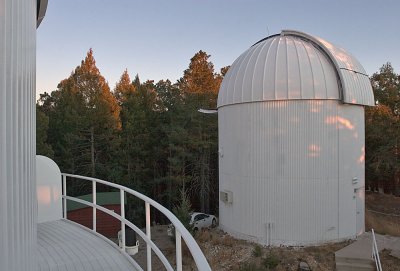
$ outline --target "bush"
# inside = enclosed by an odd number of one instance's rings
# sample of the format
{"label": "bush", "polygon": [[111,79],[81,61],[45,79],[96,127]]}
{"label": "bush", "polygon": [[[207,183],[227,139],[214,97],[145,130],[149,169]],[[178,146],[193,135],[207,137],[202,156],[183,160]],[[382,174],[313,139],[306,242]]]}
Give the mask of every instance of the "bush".
{"label": "bush", "polygon": [[[192,235],[193,235],[193,227],[190,223],[191,217],[190,215],[192,211],[190,202],[188,198],[186,190],[182,189],[181,192],[181,200],[180,205],[173,208],[173,212],[175,215]],[[174,239],[175,241],[175,231],[173,231]]]}
{"label": "bush", "polygon": [[255,245],[253,249],[252,254],[255,257],[261,257],[263,252],[262,249],[263,248],[259,245]]}
{"label": "bush", "polygon": [[252,262],[244,262],[246,263],[242,263],[239,268],[239,271],[264,271],[264,269],[263,268],[258,266],[256,263]]}
{"label": "bush", "polygon": [[267,257],[263,259],[263,263],[265,267],[269,270],[270,268],[274,269],[278,265],[280,261],[279,260],[276,256],[270,253]]}

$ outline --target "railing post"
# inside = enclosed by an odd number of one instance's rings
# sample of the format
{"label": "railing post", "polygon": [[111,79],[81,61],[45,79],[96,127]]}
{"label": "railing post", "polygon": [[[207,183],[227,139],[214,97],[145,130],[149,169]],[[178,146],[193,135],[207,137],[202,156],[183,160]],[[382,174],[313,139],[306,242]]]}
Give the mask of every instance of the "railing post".
{"label": "railing post", "polygon": [[121,221],[121,238],[122,246],[121,248],[124,252],[125,250],[125,223],[123,219],[125,219],[125,203],[124,190],[120,189],[120,193],[121,215],[122,220]]}
{"label": "railing post", "polygon": [[375,242],[374,229],[371,229],[372,239],[372,257],[375,262]]}
{"label": "railing post", "polygon": [[377,271],[382,271],[382,268],[379,255],[379,252],[375,236],[374,230],[372,228],[372,257],[375,262]]}
{"label": "railing post", "polygon": [[176,229],[175,228],[176,244],[176,270],[178,271],[182,271],[182,254],[181,237],[181,233]]}
{"label": "railing post", "polygon": [[93,207],[93,231],[97,232],[97,220],[96,215],[97,211],[96,206],[97,202],[96,187],[96,181],[92,181],[92,197],[94,206]]}
{"label": "railing post", "polygon": [[63,175],[62,176],[63,193],[64,198],[63,196],[63,218],[66,219],[67,219],[67,199],[64,197],[67,196],[66,185],[66,179],[67,177]]}
{"label": "railing post", "polygon": [[[147,202],[145,202],[145,206],[146,222],[146,233],[147,237],[151,240],[151,225],[150,220],[151,222],[150,215],[150,204]],[[150,244],[147,243],[147,271],[151,271],[152,270],[151,255],[151,248]]]}

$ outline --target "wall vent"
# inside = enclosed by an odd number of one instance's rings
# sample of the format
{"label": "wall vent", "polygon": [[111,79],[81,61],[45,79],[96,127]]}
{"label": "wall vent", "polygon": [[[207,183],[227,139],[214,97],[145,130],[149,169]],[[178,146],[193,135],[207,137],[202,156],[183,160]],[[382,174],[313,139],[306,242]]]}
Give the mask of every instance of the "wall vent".
{"label": "wall vent", "polygon": [[227,204],[231,204],[233,201],[233,193],[230,191],[220,191],[220,200],[225,203]]}

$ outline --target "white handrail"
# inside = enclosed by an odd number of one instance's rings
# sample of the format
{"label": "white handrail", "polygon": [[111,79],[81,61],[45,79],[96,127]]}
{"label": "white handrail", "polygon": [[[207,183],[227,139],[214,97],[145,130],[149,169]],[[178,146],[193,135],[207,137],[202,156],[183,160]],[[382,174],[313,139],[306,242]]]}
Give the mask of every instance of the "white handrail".
{"label": "white handrail", "polygon": [[[199,271],[212,271],[205,257],[197,243],[189,232],[174,214],[163,206],[150,198],[132,189],[120,185],[95,178],[77,175],[62,173],[63,186],[64,212],[64,218],[67,218],[66,200],[70,200],[87,205],[100,210],[120,220],[122,224],[129,226],[133,230],[147,243],[147,270],[151,270],[151,252],[152,249],[167,269],[172,271],[174,270],[164,255],[154,243],[151,239],[150,232],[150,206],[151,206],[157,209],[167,217],[174,226],[176,231],[181,234],[176,234],[176,238],[183,238],[188,248],[191,253]],[[66,195],[66,185],[67,177],[80,179],[90,181],[94,183],[98,183],[118,189],[121,191],[121,195],[125,192],[130,194],[144,201],[146,206],[146,234],[142,232],[139,228],[125,218],[125,217],[111,211],[97,204],[69,196]],[[177,262],[177,269],[181,270],[182,266],[181,247],[176,247],[178,258],[181,262]],[[180,240],[176,240],[177,245],[181,244]],[[123,245],[125,245],[125,238],[122,238]],[[93,191],[95,191],[95,185],[93,185]]]}
{"label": "white handrail", "polygon": [[[81,199],[68,196],[65,196],[64,195],[65,199],[77,202],[81,204],[87,205],[91,207],[95,208],[112,216],[117,219],[121,220],[121,222],[128,226],[136,232],[137,232],[140,237],[148,244],[149,244],[161,261],[169,271],[173,271],[172,267],[165,256],[159,249],[152,240],[147,237],[139,228],[128,220],[127,219],[123,219],[121,216],[114,212],[110,210],[99,205],[97,205],[97,206],[90,202]],[[123,238],[122,242],[124,243],[125,241]]]}
{"label": "white handrail", "polygon": [[372,257],[375,262],[376,267],[377,271],[382,271],[381,260],[380,262],[379,251],[377,245],[377,244],[374,231],[372,228]]}

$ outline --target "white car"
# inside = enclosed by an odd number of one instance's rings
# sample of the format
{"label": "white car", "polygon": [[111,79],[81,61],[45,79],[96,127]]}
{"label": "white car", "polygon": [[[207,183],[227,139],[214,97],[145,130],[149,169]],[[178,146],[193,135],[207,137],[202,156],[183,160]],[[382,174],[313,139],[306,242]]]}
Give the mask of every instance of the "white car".
{"label": "white car", "polygon": [[216,227],[217,225],[217,218],[213,215],[206,214],[197,212],[195,212],[191,214],[190,226],[191,225],[193,226],[193,230],[196,231],[203,228],[210,227]]}
{"label": "white car", "polygon": [[[190,214],[191,218],[189,224],[193,226],[193,231],[195,232],[203,228],[212,227],[216,227],[217,225],[217,220],[216,216],[208,214],[197,212],[195,212]],[[173,223],[168,226],[167,232],[170,237],[171,235],[172,237],[174,228]]]}

